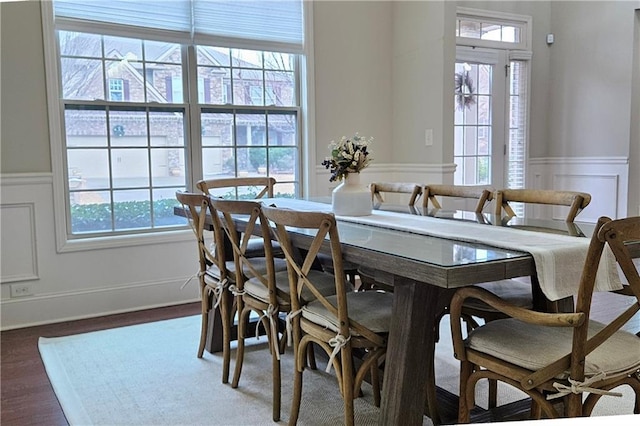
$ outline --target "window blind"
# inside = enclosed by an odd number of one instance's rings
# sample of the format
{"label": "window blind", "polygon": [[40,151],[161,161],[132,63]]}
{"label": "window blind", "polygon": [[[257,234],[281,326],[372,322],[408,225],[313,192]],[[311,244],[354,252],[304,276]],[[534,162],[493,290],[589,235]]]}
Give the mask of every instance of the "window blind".
{"label": "window blind", "polygon": [[108,1],[66,0],[54,0],[54,13],[58,27],[71,30],[94,31],[116,35],[130,35],[134,33],[165,40],[182,41],[188,40],[196,44],[211,44],[228,47],[249,48],[260,50],[273,50],[292,53],[303,53],[304,43],[302,0],[164,0],[160,1],[144,0],[112,0]]}

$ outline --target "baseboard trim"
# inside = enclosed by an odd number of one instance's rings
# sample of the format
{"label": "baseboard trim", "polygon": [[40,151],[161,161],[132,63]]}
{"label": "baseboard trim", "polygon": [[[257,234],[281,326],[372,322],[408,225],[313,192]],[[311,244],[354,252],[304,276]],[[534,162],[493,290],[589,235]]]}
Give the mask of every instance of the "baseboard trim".
{"label": "baseboard trim", "polygon": [[50,294],[44,294],[20,298],[2,300],[0,305],[2,316],[1,331],[83,319],[181,304],[199,302],[197,279],[193,279],[185,288],[181,289],[187,278],[182,279],[172,279],[161,282],[148,282],[132,283],[116,287],[100,288]]}

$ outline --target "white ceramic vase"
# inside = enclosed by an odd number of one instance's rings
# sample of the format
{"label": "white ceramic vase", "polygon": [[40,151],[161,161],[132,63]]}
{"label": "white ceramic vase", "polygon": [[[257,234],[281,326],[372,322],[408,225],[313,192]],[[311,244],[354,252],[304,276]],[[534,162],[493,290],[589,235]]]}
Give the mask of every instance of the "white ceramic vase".
{"label": "white ceramic vase", "polygon": [[352,173],[345,176],[342,182],[332,191],[332,210],[335,215],[350,216],[361,216],[370,215],[372,211],[372,199],[370,191],[367,186],[360,183],[360,173]]}

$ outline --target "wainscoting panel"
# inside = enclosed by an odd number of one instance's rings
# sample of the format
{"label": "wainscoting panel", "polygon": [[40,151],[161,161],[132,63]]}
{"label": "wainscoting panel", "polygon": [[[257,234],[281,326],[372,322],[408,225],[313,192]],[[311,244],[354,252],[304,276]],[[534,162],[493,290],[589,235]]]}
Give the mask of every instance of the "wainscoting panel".
{"label": "wainscoting panel", "polygon": [[[628,185],[628,159],[617,157],[604,157],[600,158],[587,157],[583,158],[549,158],[531,159],[529,163],[529,186],[538,189],[551,189],[580,191],[589,193],[592,197],[592,201],[578,217],[578,221],[596,222],[600,216],[607,216],[613,218],[625,217],[627,213]],[[562,219],[566,211],[560,208],[553,208],[553,218]],[[540,210],[536,209],[533,215],[537,215]]]}
{"label": "wainscoting panel", "polygon": [[0,204],[0,232],[2,236],[2,260],[0,264],[0,282],[5,283],[38,279],[37,253],[36,248],[35,207],[33,203],[26,203],[22,204]]}

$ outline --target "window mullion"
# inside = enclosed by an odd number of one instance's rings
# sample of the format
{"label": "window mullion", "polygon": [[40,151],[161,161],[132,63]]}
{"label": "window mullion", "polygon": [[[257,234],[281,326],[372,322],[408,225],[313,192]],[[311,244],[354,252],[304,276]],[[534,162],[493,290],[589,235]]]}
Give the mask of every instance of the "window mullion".
{"label": "window mullion", "polygon": [[187,157],[185,160],[188,171],[188,182],[191,189],[195,189],[195,183],[203,177],[202,156],[202,108],[199,102],[198,95],[198,72],[196,46],[190,45],[185,49],[183,48],[183,87],[187,88],[184,93],[189,94],[183,99],[187,104],[186,112],[188,110],[187,123],[185,129],[187,133],[186,140]]}

